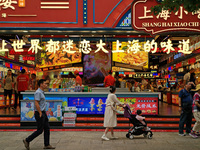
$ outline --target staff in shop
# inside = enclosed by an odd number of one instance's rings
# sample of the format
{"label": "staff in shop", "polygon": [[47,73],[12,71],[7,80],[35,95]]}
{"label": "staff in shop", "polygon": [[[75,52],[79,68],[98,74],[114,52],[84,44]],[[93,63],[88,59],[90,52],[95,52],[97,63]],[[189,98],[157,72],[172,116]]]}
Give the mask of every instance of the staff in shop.
{"label": "staff in shop", "polygon": [[79,77],[79,72],[77,70],[74,72],[76,79],[75,83],[76,81],[75,85],[76,83],[76,86],[82,86],[82,80],[80,76]]}
{"label": "staff in shop", "polygon": [[112,70],[110,70],[109,73],[109,75],[105,77],[104,81],[104,85],[105,87],[114,86],[115,82],[115,80],[113,76],[112,75]]}

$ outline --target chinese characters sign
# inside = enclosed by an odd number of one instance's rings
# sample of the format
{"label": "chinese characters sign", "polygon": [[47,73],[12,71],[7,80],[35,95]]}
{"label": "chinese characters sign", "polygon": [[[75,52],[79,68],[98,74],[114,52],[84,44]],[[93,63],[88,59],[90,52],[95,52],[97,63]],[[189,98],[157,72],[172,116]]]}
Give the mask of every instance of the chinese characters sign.
{"label": "chinese characters sign", "polygon": [[[141,110],[143,115],[158,115],[158,98],[156,97],[133,97],[135,98],[131,97],[118,97],[119,101],[123,103],[128,104],[130,106],[132,113],[132,114],[136,114],[137,110],[139,109]],[[119,107],[118,106],[118,111],[119,113],[123,113],[123,108]]]}
{"label": "chinese characters sign", "polygon": [[139,1],[135,1],[132,5],[132,26],[137,30],[142,30],[148,32],[152,34],[157,34],[162,32],[177,31],[187,31],[200,32],[200,10],[196,12],[192,13],[190,13],[184,10],[183,6],[180,6],[179,10],[176,12],[170,12],[166,10],[164,10],[156,16],[154,16],[151,12],[150,7],[154,6],[159,4],[154,0],[137,0]]}

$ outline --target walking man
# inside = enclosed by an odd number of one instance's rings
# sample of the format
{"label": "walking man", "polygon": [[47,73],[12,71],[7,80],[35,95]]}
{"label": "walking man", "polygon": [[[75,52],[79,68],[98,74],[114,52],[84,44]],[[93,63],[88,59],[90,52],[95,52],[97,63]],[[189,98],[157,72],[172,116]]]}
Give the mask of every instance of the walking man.
{"label": "walking man", "polygon": [[180,106],[179,110],[181,114],[180,118],[179,127],[179,135],[181,136],[185,136],[185,135],[183,131],[185,122],[186,124],[186,134],[189,134],[191,131],[192,115],[192,103],[193,101],[192,96],[190,92],[191,88],[194,83],[192,82],[188,82],[185,86],[185,88],[180,91],[179,94],[179,108]]}
{"label": "walking man", "polygon": [[30,150],[29,143],[43,132],[44,129],[44,149],[55,149],[55,147],[53,147],[49,144],[50,132],[50,128],[48,120],[46,113],[46,102],[44,93],[44,89],[47,87],[46,80],[44,79],[42,79],[38,81],[38,87],[39,87],[36,91],[34,95],[35,103],[35,117],[37,124],[37,131],[36,131],[30,135],[30,136],[23,140],[25,146],[27,150]]}

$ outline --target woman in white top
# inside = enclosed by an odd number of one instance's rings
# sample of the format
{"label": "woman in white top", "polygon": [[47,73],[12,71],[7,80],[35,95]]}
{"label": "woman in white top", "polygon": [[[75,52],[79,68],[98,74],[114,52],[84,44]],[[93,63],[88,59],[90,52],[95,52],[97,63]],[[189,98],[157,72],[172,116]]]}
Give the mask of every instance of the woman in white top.
{"label": "woman in white top", "polygon": [[110,86],[111,89],[106,100],[106,107],[104,115],[104,127],[106,127],[105,131],[102,137],[100,137],[104,140],[108,140],[110,139],[106,137],[106,133],[107,134],[110,128],[111,132],[111,137],[112,139],[116,139],[117,137],[114,136],[113,127],[116,127],[117,126],[117,122],[116,107],[117,105],[121,107],[123,107],[123,106],[117,98],[115,94],[116,90],[116,87],[112,86]]}

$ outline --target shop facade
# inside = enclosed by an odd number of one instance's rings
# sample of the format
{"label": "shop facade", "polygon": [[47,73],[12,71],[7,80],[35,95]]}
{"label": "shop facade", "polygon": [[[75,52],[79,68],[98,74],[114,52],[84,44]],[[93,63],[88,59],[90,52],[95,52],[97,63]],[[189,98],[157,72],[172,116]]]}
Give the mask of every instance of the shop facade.
{"label": "shop facade", "polygon": [[[130,82],[134,80],[139,81],[143,75],[149,82],[154,81],[159,84],[163,84],[168,88],[168,84],[173,85],[176,79],[169,77],[169,73],[176,64],[180,71],[183,66],[179,61],[175,64],[168,65],[173,62],[169,56],[178,57],[185,57],[189,55],[194,55],[195,50],[189,47],[192,39],[189,32],[193,35],[198,35],[200,25],[198,15],[199,14],[185,13],[181,7],[178,13],[162,13],[157,16],[150,15],[150,7],[157,4],[156,0],[152,1],[115,0],[109,1],[104,0],[100,1],[93,0],[73,1],[45,2],[37,0],[33,2],[25,0],[21,2],[12,3],[6,8],[2,10],[2,17],[0,21],[0,29],[4,32],[11,34],[22,35],[23,38],[19,39],[15,38],[12,43],[7,42],[5,38],[1,40],[2,44],[1,52],[5,53],[6,57],[9,55],[14,56],[13,61],[19,60],[23,61],[24,67],[29,66],[27,63],[35,62],[35,70],[27,68],[27,71],[36,71],[38,77],[43,78],[50,77],[48,102],[49,100],[49,114],[54,120],[61,121],[61,114],[67,106],[76,107],[79,112],[84,114],[91,113],[90,109],[95,109],[97,115],[101,105],[105,105],[106,96],[108,89],[104,89],[104,93],[100,93],[96,95],[92,92],[87,94],[81,93],[81,97],[75,97],[76,93],[70,93],[76,91],[73,78],[68,76],[70,72],[74,73],[77,70],[82,78],[85,86],[81,87],[81,91],[91,91],[89,87],[103,86],[103,80],[110,70],[124,75],[124,79]],[[127,90],[125,95],[121,93],[118,94],[122,102],[126,102],[133,106],[133,110],[142,109],[145,115],[159,115],[159,99],[169,103],[177,103],[177,91],[171,95],[171,100],[166,101],[167,94],[162,97],[157,93],[151,93],[148,89],[148,93],[139,94],[135,93],[136,95]],[[24,99],[21,111],[21,121],[33,121],[33,93],[24,93]],[[179,44],[175,46],[172,45],[173,39],[169,39],[161,41],[156,40],[158,35],[167,35],[172,33],[173,37],[175,30],[180,36],[183,32],[187,32],[187,38],[181,39]],[[162,54],[169,58],[163,58],[168,64],[164,68],[159,70],[159,66],[151,66],[151,62],[149,58],[153,54]],[[75,104],[78,99],[83,99],[83,108]],[[11,68],[11,61],[3,63],[5,67]],[[62,96],[54,97],[55,93],[50,92],[63,92]],[[196,60],[190,60],[190,63],[196,65]],[[154,99],[148,99],[152,94]],[[100,113],[102,113],[104,107],[102,107]],[[62,98],[67,97],[67,99]]]}

